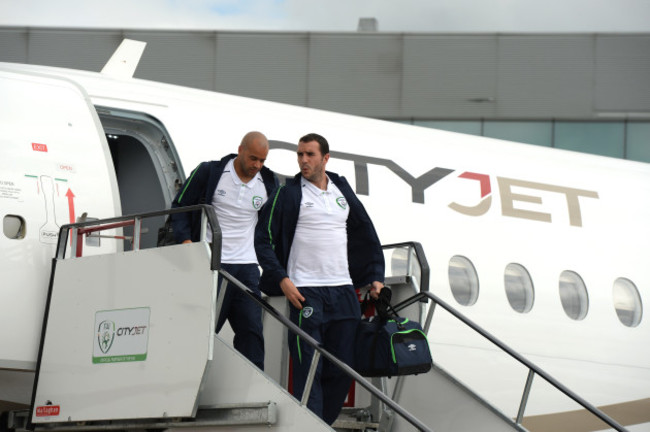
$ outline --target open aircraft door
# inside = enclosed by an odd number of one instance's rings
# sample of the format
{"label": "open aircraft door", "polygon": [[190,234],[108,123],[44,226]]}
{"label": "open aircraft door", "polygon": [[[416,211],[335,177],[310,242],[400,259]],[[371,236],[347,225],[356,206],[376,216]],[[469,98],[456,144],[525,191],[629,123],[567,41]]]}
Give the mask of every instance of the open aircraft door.
{"label": "open aircraft door", "polygon": [[[12,330],[0,332],[0,380],[7,374],[18,371],[26,375],[35,368],[51,259],[54,253],[61,225],[77,221],[80,216],[91,218],[106,218],[121,214],[115,173],[103,130],[96,112],[83,88],[69,80],[46,75],[20,72],[9,64],[1,64],[0,70],[0,204],[3,229],[0,239],[2,254],[0,269],[3,279],[0,291],[0,328]],[[106,253],[122,247],[116,242],[101,243],[95,238],[94,247],[88,249],[87,254]],[[30,394],[0,394],[2,399],[28,405]]]}

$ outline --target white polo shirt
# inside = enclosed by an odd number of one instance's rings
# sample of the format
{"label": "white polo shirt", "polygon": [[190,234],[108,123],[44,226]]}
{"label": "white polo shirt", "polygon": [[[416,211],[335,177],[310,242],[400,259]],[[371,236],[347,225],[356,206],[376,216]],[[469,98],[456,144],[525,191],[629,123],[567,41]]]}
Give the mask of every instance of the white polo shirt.
{"label": "white polo shirt", "polygon": [[348,203],[342,193],[328,177],[327,191],[321,190],[303,177],[301,179],[302,197],[297,225],[288,261],[288,273],[289,277],[297,287],[314,286],[335,286],[352,284],[348,266],[347,247],[347,220],[349,213]]}
{"label": "white polo shirt", "polygon": [[[254,232],[258,217],[258,211],[267,200],[267,193],[260,173],[247,183],[243,183],[234,169],[234,159],[230,159],[226,166],[215,190],[211,203],[216,211],[222,234],[222,263],[235,264],[258,263],[254,248]],[[208,231],[207,240],[211,241],[211,233]]]}

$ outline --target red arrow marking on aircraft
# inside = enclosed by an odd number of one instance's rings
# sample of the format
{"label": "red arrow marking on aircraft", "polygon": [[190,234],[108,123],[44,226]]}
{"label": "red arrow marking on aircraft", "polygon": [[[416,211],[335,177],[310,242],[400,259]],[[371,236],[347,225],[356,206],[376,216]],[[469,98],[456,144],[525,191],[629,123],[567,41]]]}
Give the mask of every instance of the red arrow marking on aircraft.
{"label": "red arrow marking on aircraft", "polygon": [[69,215],[70,219],[70,223],[74,223],[75,221],[74,199],[75,196],[69,187],[68,190],[65,195],[68,197]]}
{"label": "red arrow marking on aircraft", "polygon": [[481,190],[481,198],[482,198],[491,193],[491,189],[490,180],[488,175],[468,172],[465,172],[458,177],[477,180],[480,182]]}

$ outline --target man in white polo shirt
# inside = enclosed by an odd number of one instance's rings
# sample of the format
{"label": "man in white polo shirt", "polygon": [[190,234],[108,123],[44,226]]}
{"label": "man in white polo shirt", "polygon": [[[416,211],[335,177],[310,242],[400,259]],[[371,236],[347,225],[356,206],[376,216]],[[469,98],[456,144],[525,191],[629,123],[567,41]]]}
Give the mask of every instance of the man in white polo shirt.
{"label": "man in white polo shirt", "polygon": [[[203,162],[193,171],[173,201],[172,207],[178,207],[210,203],[214,206],[222,233],[222,268],[259,295],[259,269],[253,243],[254,233],[259,210],[278,185],[277,176],[270,170],[263,166],[269,150],[268,140],[262,133],[253,131],[246,134],[243,138],[236,154],[231,154],[218,161]],[[228,286],[216,327],[217,334],[227,318],[234,332],[233,346],[258,367],[264,370],[264,345],[260,306],[234,286]],[[172,220],[176,243],[186,243],[200,240],[200,213],[174,213]],[[209,230],[207,241],[212,240]],[[219,287],[222,281],[220,276]]]}
{"label": "man in white polo shirt", "polygon": [[[325,138],[317,134],[308,134],[300,139],[297,152],[301,172],[276,191],[260,214],[255,234],[255,247],[258,259],[263,271],[260,283],[261,290],[269,294],[284,294],[290,303],[290,319],[299,327],[323,344],[324,348],[352,367],[354,363],[354,338],[361,312],[355,288],[369,287],[374,298],[384,286],[384,258],[376,231],[366,211],[344,178],[325,170],[329,157],[329,145]],[[339,415],[352,380],[328,361],[321,360],[318,366],[307,406],[329,424],[333,423]],[[289,333],[289,347],[293,362],[293,395],[301,399],[313,353],[311,346],[302,343],[297,335]]]}

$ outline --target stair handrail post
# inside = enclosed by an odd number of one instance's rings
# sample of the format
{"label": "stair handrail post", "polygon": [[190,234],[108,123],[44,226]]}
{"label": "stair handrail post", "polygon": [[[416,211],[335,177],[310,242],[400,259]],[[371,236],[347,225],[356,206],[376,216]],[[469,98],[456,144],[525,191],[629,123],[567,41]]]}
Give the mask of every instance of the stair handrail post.
{"label": "stair handrail post", "polygon": [[516,421],[517,424],[521,424],[522,422],[528,399],[532,385],[533,380],[535,373],[533,369],[529,369],[529,370],[525,386],[517,416]]}

